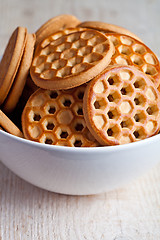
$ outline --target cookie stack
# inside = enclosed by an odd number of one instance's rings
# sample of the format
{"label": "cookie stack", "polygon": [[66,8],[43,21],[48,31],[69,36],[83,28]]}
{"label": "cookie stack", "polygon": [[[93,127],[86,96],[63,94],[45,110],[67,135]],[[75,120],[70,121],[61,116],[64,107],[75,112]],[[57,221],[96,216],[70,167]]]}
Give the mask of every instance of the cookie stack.
{"label": "cookie stack", "polygon": [[[17,28],[12,35],[7,46],[0,65],[0,69],[2,73],[0,77],[0,87],[1,91],[0,98],[1,109],[0,116],[5,114],[14,116],[18,114],[20,102],[26,102],[22,109],[21,126],[24,138],[46,144],[75,147],[92,147],[125,144],[141,140],[152,136],[158,133],[160,128],[160,64],[156,56],[137,36],[126,29],[110,24],[99,22],[85,22],[81,23],[76,17],[69,15],[62,15],[51,19],[40,27],[35,34],[28,34],[26,29],[21,27]],[[4,127],[3,120],[0,123],[3,129],[15,135],[22,136],[22,134],[17,134],[10,131]]]}

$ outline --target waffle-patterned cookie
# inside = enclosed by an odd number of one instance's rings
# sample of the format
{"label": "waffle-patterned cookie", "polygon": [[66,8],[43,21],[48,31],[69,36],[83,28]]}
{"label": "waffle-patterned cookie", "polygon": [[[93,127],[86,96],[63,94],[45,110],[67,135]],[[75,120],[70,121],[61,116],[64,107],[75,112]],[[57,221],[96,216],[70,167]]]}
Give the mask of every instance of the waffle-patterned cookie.
{"label": "waffle-patterned cookie", "polygon": [[35,34],[36,34],[36,45],[37,45],[46,38],[54,33],[67,28],[72,27],[76,27],[80,22],[75,16],[69,15],[63,14],[65,15],[60,15],[50,19],[46,22],[37,30]]}
{"label": "waffle-patterned cookie", "polygon": [[[80,85],[90,80],[98,74],[107,67],[109,63],[114,52],[114,47],[111,41],[103,34],[97,31],[93,30],[83,30],[64,35],[57,39],[50,42],[51,36],[50,38],[45,40],[46,42],[43,47],[38,47],[36,50],[33,62],[30,70],[31,76],[36,85],[42,88],[55,90],[72,88]],[[49,40],[49,44],[47,43]]]}
{"label": "waffle-patterned cookie", "polygon": [[35,51],[41,51],[41,49],[46,47],[50,44],[55,40],[56,40],[61,37],[65,35],[70,34],[74,32],[84,31],[83,30],[85,29],[83,28],[66,28],[66,29],[55,32],[57,33],[52,34],[39,43],[36,48],[38,49]]}
{"label": "waffle-patterned cookie", "polygon": [[85,91],[83,106],[83,111],[87,126],[90,131],[100,144],[105,145],[118,145],[133,142],[150,137],[158,133],[160,126],[160,96],[158,91],[150,79],[142,72],[132,66],[119,66],[115,67],[109,67],[101,74],[89,83]]}
{"label": "waffle-patterned cookie", "polygon": [[77,147],[86,147],[97,146],[99,145],[90,133],[88,129],[84,120],[83,112],[82,108],[83,98],[85,87],[84,85],[70,90],[63,91],[53,90],[55,91],[48,90],[38,89],[29,99],[24,109],[22,116],[22,125],[24,136],[28,139],[42,143],[46,144],[66,146]]}
{"label": "waffle-patterned cookie", "polygon": [[100,31],[104,33],[110,33],[108,32],[123,34],[130,36],[142,42],[142,40],[137,36],[133,33],[127,29],[120,26],[119,26],[112,24],[102,22],[98,21],[86,21],[81,23],[77,26],[79,27],[83,27],[85,28],[94,29]]}
{"label": "waffle-patterned cookie", "polygon": [[146,45],[139,41],[133,38],[126,35],[119,34],[113,33],[107,33],[106,36],[111,40],[115,47],[115,52],[111,59],[111,61],[110,65],[120,64],[121,65],[132,65],[136,67],[141,71],[152,77],[152,80],[156,86],[157,87],[159,86],[160,80],[160,64],[156,56]]}

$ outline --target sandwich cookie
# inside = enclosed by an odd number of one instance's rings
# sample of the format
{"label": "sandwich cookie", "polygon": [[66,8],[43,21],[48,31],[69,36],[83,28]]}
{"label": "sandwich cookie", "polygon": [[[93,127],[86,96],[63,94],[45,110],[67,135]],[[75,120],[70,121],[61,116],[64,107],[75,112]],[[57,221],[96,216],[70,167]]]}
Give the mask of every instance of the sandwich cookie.
{"label": "sandwich cookie", "polygon": [[4,103],[3,108],[3,109],[5,113],[9,113],[13,111],[17,104],[24,88],[29,71],[31,65],[33,54],[35,42],[35,35],[33,34],[27,34],[27,37],[25,46],[23,54],[18,70],[11,88],[7,97]]}
{"label": "sandwich cookie", "polygon": [[17,27],[11,36],[8,43],[3,55],[2,59],[0,63],[0,105],[3,103],[6,98],[13,83],[15,75],[16,75],[21,59],[24,49],[26,41],[27,31],[27,29],[22,27]]}
{"label": "sandwich cookie", "polygon": [[14,123],[0,110],[0,126],[1,130],[3,130],[9,133],[19,137],[23,138],[23,134],[22,133]]}

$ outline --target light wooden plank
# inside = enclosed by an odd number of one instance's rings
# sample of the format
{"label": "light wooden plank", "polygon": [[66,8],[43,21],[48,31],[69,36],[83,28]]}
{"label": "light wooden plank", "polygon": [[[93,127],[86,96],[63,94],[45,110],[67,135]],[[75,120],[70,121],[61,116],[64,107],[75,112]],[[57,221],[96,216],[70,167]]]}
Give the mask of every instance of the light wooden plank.
{"label": "light wooden plank", "polygon": [[80,240],[85,239],[113,239],[121,240],[122,236],[124,240],[136,239],[147,240],[160,238],[160,210],[159,206],[160,202],[160,177],[159,173],[160,169],[160,165],[138,180],[122,189],[94,196],[85,196],[81,197],[61,195],[42,190],[33,186],[17,177],[1,164],[0,165],[0,235],[2,239],[74,239]]}

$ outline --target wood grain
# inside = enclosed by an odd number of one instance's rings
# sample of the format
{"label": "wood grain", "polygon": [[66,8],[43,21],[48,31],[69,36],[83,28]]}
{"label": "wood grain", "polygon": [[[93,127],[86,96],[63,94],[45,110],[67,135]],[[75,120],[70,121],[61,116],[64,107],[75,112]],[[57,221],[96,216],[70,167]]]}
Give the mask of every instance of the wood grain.
{"label": "wood grain", "polygon": [[[68,196],[48,192],[35,187],[19,178],[15,175],[2,164],[0,164],[0,240],[39,240],[43,239],[66,240],[156,240],[160,239],[160,164],[144,176],[123,188],[118,190],[93,196],[86,196],[82,197]],[[2,54],[11,33],[18,25],[25,26],[33,33],[40,25],[53,16],[64,13],[76,15],[81,20],[100,20],[120,25],[127,28],[136,34],[141,38],[160,56],[160,29],[159,25],[160,21],[160,4],[158,0],[111,1],[73,0],[48,0],[44,1],[32,0],[24,1],[16,0],[12,1],[8,0],[4,1],[0,0],[0,55]]]}
{"label": "wood grain", "polygon": [[160,165],[138,180],[122,189],[106,193],[93,196],[83,196],[79,197],[73,196],[66,196],[45,191],[33,186],[17,177],[1,164],[0,165],[0,233],[1,239],[38,239],[87,240],[93,239],[126,240],[156,240],[160,239],[160,178]]}

